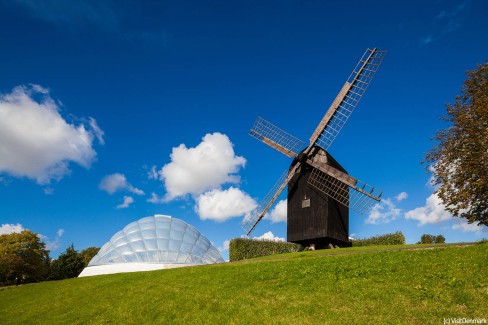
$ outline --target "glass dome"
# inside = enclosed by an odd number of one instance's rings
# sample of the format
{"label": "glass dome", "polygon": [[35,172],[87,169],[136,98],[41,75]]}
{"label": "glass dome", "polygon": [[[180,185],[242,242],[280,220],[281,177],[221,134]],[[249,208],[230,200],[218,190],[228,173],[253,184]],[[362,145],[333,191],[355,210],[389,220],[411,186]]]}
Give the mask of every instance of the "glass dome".
{"label": "glass dome", "polygon": [[122,230],[118,232],[105,244],[101,248],[98,254],[94,256],[87,267],[115,264],[138,263],[179,264],[196,265],[218,263],[224,262],[218,250],[194,227],[179,219],[163,215],[156,215],[151,217],[146,217],[131,223]]}

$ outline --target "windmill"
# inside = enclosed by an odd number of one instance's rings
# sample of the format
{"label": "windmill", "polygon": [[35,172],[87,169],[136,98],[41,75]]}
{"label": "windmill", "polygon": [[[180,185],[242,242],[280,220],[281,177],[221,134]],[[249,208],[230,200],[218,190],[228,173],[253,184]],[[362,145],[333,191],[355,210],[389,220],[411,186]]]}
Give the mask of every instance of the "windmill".
{"label": "windmill", "polygon": [[293,159],[289,169],[284,172],[255,210],[245,217],[241,225],[248,237],[266,214],[288,184],[287,205],[288,209],[287,232],[287,240],[307,246],[313,244],[318,248],[323,248],[330,244],[343,246],[348,244],[349,207],[361,214],[369,210],[373,203],[380,200],[381,192],[369,185],[349,175],[346,171],[327,151],[364,94],[387,53],[376,49],[367,49],[313,133],[307,146],[304,142],[260,117],[255,122],[249,134],[285,155]]}

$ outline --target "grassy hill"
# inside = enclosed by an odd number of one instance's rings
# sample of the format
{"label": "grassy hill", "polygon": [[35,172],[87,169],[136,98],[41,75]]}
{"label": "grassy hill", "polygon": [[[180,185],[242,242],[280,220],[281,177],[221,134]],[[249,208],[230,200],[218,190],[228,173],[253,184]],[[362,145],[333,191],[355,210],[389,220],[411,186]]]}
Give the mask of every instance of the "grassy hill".
{"label": "grassy hill", "polygon": [[267,323],[300,324],[406,324],[442,324],[444,318],[488,318],[488,244],[480,244],[466,247],[445,246],[436,249],[402,250],[398,248],[369,247],[296,253],[241,262],[168,270],[110,275],[41,283],[0,289],[0,324],[62,324],[115,323],[144,324],[148,323],[177,324],[226,323],[260,324]]}

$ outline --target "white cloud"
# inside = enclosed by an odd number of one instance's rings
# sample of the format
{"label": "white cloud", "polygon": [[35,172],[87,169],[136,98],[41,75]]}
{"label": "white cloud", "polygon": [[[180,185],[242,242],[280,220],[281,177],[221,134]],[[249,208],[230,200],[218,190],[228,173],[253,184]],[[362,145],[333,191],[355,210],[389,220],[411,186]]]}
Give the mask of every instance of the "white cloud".
{"label": "white cloud", "polygon": [[282,222],[286,222],[287,220],[287,200],[280,200],[275,206],[271,211],[271,212],[267,213],[265,217],[266,219],[270,219],[273,223]]}
{"label": "white cloud", "polygon": [[43,192],[45,193],[43,194],[49,195],[53,195],[54,193],[54,189],[50,187],[45,187],[47,188],[44,188]]}
{"label": "white cloud", "polygon": [[110,194],[112,194],[118,191],[125,190],[133,193],[139,195],[144,195],[144,192],[141,190],[132,186],[126,179],[125,175],[118,173],[114,173],[116,174],[111,174],[104,177],[99,185],[100,189],[105,191]]}
{"label": "white cloud", "polygon": [[165,202],[163,198],[157,195],[157,194],[153,192],[152,191],[151,196],[148,200],[147,198],[147,202],[154,203],[154,204],[163,203]]}
{"label": "white cloud", "polygon": [[240,167],[245,166],[246,161],[243,157],[235,155],[232,144],[226,135],[218,133],[204,135],[201,143],[193,148],[188,148],[183,144],[173,149],[170,156],[171,162],[167,164],[159,171],[160,179],[164,181],[167,193],[165,199],[169,200],[189,194],[198,195],[209,190],[219,188],[222,184],[229,183],[238,183],[240,179],[236,174]]}
{"label": "white cloud", "polygon": [[375,225],[379,224],[388,223],[400,216],[401,212],[401,209],[397,208],[391,199],[387,198],[376,204],[375,204],[371,210],[365,222],[367,224],[375,224]]}
{"label": "white cloud", "polygon": [[437,189],[435,188],[438,187],[435,183],[435,175],[434,177],[435,169],[435,165],[430,165],[429,167],[428,165],[428,170],[431,175],[430,175],[429,179],[425,185],[433,189]]}
{"label": "white cloud", "polygon": [[133,197],[129,196],[124,196],[123,199],[123,203],[120,204],[116,207],[117,209],[128,208],[134,201]]}
{"label": "white cloud", "polygon": [[104,132],[98,125],[95,119],[91,117],[89,119],[89,124],[93,132],[100,144],[105,144],[104,138],[103,138],[105,133]]}
{"label": "white cloud", "polygon": [[482,225],[480,226],[477,225],[477,222],[469,224],[465,219],[461,220],[460,220],[452,225],[452,229],[456,230],[460,230],[463,232],[467,232],[482,233],[488,232],[488,227]]}
{"label": "white cloud", "polygon": [[27,230],[20,224],[18,223],[16,224],[2,224],[0,227],[0,235],[2,235],[14,233],[19,233],[23,231],[23,230]]}
{"label": "white cloud", "polygon": [[148,179],[158,179],[158,173],[156,169],[156,166],[155,165],[149,170],[148,175]]}
{"label": "white cloud", "polygon": [[55,235],[57,235],[54,241],[50,241],[48,237],[39,234],[40,238],[45,241],[46,245],[46,249],[50,251],[56,250],[59,248],[60,244],[60,240],[61,238],[64,234],[64,230],[59,228]]}
{"label": "white cloud", "polygon": [[402,201],[408,198],[408,193],[404,192],[402,192],[398,194],[395,198],[398,202]]}
{"label": "white cloud", "polygon": [[444,222],[453,218],[450,213],[445,210],[445,207],[439,197],[434,193],[427,198],[424,206],[416,208],[405,213],[405,219],[411,219],[418,220],[420,226],[427,224],[438,224]]}
{"label": "white cloud", "polygon": [[231,187],[229,189],[223,190],[215,189],[202,194],[195,198],[196,202],[195,209],[202,220],[210,219],[215,221],[222,222],[234,217],[242,216],[254,209],[256,207],[256,203],[249,195],[237,188]]}
{"label": "white cloud", "polygon": [[230,240],[224,240],[223,245],[217,248],[221,253],[225,251],[229,250]]}
{"label": "white cloud", "polygon": [[257,237],[253,237],[253,239],[263,240],[280,241],[286,241],[284,238],[278,237],[274,235],[270,230],[262,235]]}
{"label": "white cloud", "polygon": [[58,110],[58,106],[50,96],[48,90],[37,85],[15,87],[11,93],[0,95],[0,172],[4,172],[17,177],[26,177],[34,180],[40,184],[48,184],[52,179],[59,180],[70,173],[69,163],[74,162],[88,169],[96,157],[96,153],[92,147],[93,138],[97,131],[86,129],[83,124],[78,125],[70,124],[61,116]]}

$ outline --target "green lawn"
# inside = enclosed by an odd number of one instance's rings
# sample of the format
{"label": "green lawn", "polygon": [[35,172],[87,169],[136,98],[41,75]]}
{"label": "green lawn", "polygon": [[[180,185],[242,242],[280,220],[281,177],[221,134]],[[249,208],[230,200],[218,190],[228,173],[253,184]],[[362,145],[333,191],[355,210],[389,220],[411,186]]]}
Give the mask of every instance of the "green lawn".
{"label": "green lawn", "polygon": [[415,250],[393,250],[382,247],[365,247],[290,254],[240,262],[198,267],[101,276],[41,283],[0,289],[0,324],[71,324],[102,323],[133,324],[172,323],[185,324],[218,323],[267,324],[272,323],[301,324],[442,324],[444,318],[488,318],[488,244],[463,247],[443,246],[437,249]]}

